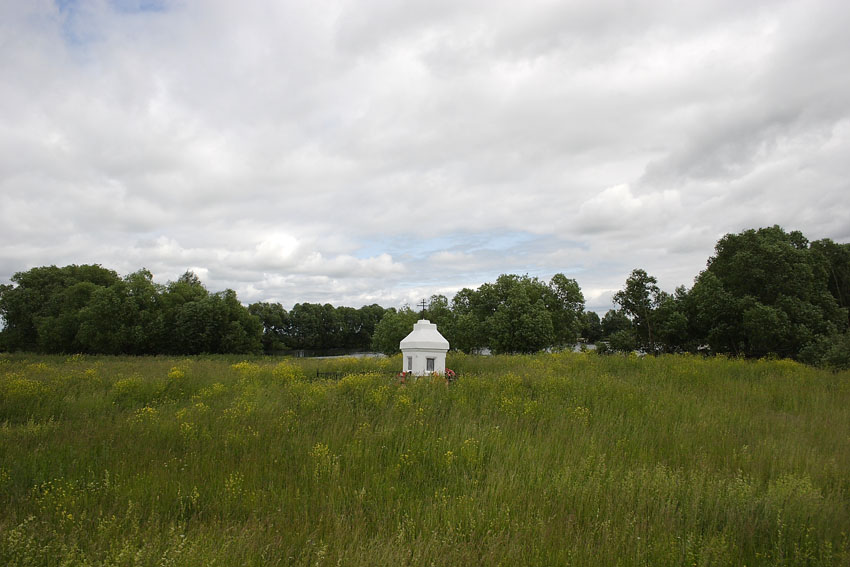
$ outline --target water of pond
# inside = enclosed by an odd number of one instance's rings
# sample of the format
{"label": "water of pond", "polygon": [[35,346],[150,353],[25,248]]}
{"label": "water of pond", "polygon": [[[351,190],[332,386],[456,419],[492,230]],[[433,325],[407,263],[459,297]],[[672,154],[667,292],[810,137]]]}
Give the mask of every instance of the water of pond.
{"label": "water of pond", "polygon": [[383,358],[387,356],[383,354],[375,352],[370,352],[348,349],[294,349],[296,350],[279,351],[274,355],[291,356],[298,358],[315,358],[319,359],[347,357],[360,358]]}

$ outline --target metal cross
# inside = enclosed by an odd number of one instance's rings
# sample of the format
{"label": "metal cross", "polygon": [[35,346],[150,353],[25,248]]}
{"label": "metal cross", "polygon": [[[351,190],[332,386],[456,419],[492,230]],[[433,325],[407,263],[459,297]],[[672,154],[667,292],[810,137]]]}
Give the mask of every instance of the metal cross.
{"label": "metal cross", "polygon": [[426,307],[426,302],[424,299],[417,305],[421,306],[423,315],[424,315]]}

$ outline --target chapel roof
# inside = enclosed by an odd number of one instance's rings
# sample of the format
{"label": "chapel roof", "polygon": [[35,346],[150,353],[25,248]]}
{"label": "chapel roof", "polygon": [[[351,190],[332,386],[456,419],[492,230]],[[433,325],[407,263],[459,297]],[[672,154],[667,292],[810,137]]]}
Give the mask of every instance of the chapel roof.
{"label": "chapel roof", "polygon": [[400,342],[400,346],[401,350],[414,349],[423,349],[445,351],[449,350],[449,343],[439,332],[436,325],[425,319],[421,319],[415,324],[412,332]]}

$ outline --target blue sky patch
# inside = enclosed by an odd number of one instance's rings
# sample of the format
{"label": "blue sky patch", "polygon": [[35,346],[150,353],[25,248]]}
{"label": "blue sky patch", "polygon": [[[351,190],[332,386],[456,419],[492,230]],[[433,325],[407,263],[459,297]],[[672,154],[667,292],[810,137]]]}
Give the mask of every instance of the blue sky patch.
{"label": "blue sky patch", "polygon": [[112,0],[111,4],[118,12],[125,13],[150,12],[162,12],[166,11],[168,2],[164,0]]}

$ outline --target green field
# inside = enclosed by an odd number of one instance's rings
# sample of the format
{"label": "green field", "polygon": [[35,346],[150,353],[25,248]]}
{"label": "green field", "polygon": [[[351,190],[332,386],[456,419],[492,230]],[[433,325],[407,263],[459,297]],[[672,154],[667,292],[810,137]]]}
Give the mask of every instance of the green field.
{"label": "green field", "polygon": [[[452,386],[431,378],[400,386],[392,376],[401,359],[328,361],[279,359],[0,356],[0,565],[311,565],[850,565],[850,373],[831,373],[787,361],[747,361],[687,356],[631,357],[571,354],[485,357],[450,356],[449,363],[461,376]],[[340,380],[315,380],[316,370],[352,373]]]}

